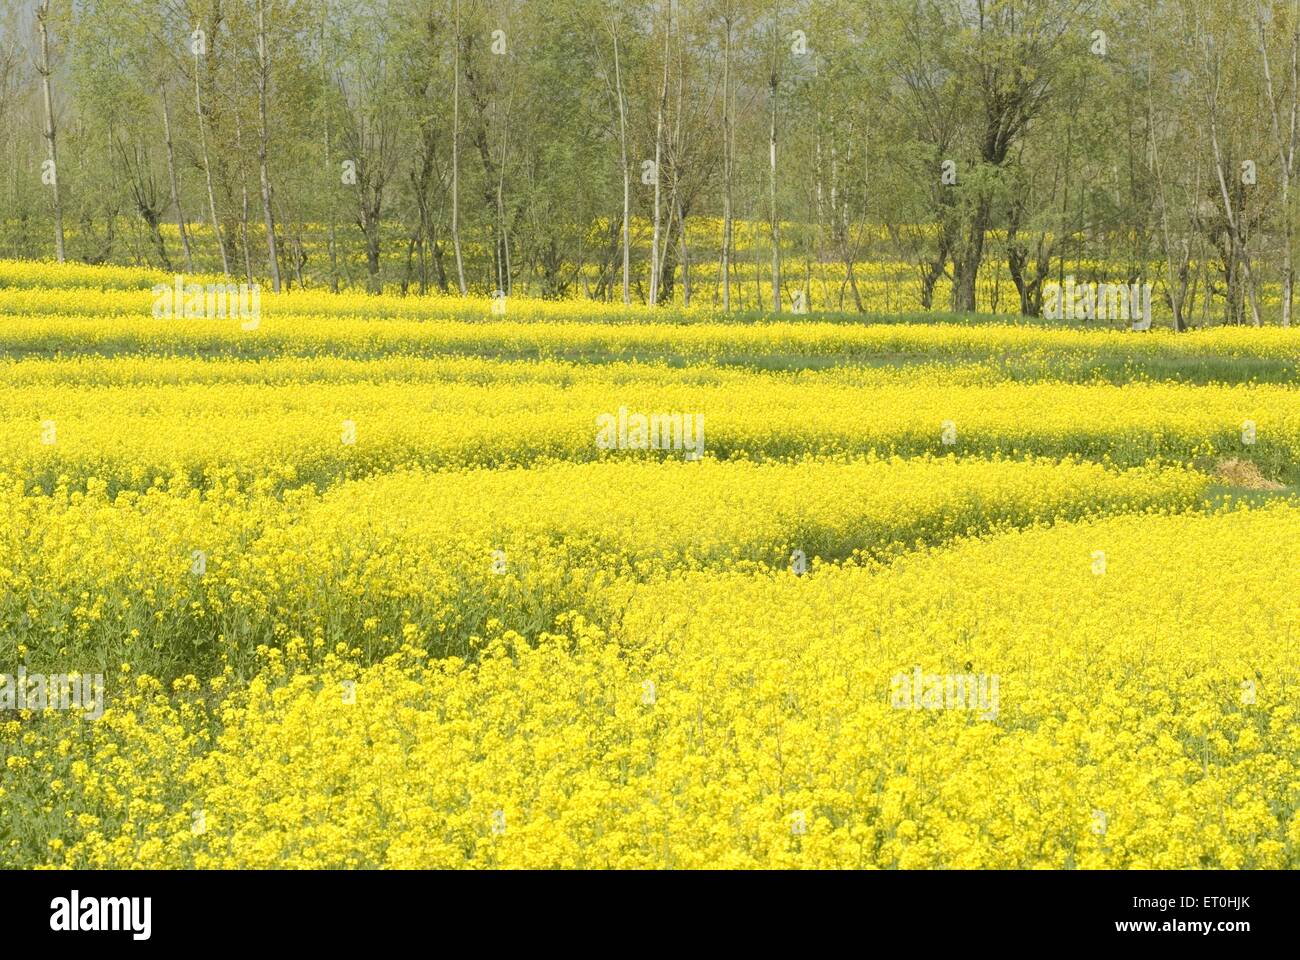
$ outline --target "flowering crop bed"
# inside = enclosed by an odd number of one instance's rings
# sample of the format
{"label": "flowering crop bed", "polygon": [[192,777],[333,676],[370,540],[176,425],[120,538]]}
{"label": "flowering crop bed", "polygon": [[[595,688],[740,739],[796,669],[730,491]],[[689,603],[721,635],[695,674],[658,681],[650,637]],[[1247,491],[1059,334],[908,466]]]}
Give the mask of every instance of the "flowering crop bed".
{"label": "flowering crop bed", "polygon": [[621,311],[575,303],[501,303],[294,292],[265,297],[258,318],[158,318],[152,288],[171,279],[141,271],[0,263],[0,863],[6,866],[311,867],[1300,867],[1300,601],[1292,583],[1300,549],[1300,510],[1287,485],[1300,477],[1300,392],[1287,384],[1300,353],[1290,331],[1222,330],[1178,336],[1061,327],[720,318],[701,310]]}

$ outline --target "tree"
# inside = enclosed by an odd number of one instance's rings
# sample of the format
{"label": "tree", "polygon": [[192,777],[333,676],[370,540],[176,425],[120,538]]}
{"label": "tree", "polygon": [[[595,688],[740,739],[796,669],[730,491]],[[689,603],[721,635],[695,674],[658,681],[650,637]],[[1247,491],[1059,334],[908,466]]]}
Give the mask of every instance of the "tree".
{"label": "tree", "polygon": [[50,13],[50,0],[40,0],[36,9],[36,22],[39,35],[39,59],[37,71],[41,78],[45,120],[44,136],[46,141],[48,165],[46,178],[52,190],[56,258],[61,264],[65,259],[65,251],[62,196],[60,191],[57,144],[57,131],[54,110],[51,80],[52,67],[50,57],[49,27]]}
{"label": "tree", "polygon": [[275,218],[272,204],[273,190],[268,165],[268,90],[271,68],[265,17],[265,6],[271,0],[256,0],[257,83],[258,105],[258,164],[269,262],[274,292],[280,292],[281,281]]}

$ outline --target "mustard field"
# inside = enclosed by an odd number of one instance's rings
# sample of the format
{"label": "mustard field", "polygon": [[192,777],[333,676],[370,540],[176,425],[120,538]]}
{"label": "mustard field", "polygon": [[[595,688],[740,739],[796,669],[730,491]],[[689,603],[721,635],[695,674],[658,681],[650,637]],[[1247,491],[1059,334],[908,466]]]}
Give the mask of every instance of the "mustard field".
{"label": "mustard field", "polygon": [[653,309],[589,303],[263,291],[256,315],[158,315],[159,293],[173,278],[139,269],[0,262],[0,867],[1300,868],[1300,500],[1300,333],[1229,326],[1188,333],[907,315],[719,315],[707,306]]}

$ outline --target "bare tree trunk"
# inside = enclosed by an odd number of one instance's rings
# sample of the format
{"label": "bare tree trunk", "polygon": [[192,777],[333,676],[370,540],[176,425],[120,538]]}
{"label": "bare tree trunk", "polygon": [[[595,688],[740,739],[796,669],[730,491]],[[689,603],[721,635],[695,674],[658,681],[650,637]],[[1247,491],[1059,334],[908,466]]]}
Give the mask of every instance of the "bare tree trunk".
{"label": "bare tree trunk", "polygon": [[665,30],[663,54],[664,60],[656,127],[655,152],[654,213],[652,241],[649,301],[650,306],[654,306],[658,303],[659,289],[661,223],[661,168],[664,119],[668,93],[669,61],[669,39],[671,32],[671,4],[666,0],[663,5],[665,16]]}
{"label": "bare tree trunk", "polygon": [[242,149],[242,123],[237,106],[234,112],[236,135],[236,150],[238,157],[238,161],[241,195],[241,209],[240,234],[246,278],[251,287],[253,281],[253,276],[249,235],[250,208],[246,174],[244,166],[244,155]]}
{"label": "bare tree trunk", "polygon": [[[324,126],[325,148],[325,167],[327,182],[326,199],[329,217],[327,242],[330,266],[330,291],[338,293],[337,248],[337,235],[335,201],[335,186],[332,153],[332,112],[327,98],[322,101],[325,107]],[[329,89],[325,52],[326,48],[325,29],[329,13],[329,5],[327,1],[323,6],[320,31],[321,67],[321,89],[323,93]]]}
{"label": "bare tree trunk", "polygon": [[[826,279],[826,257],[825,253],[823,172],[821,124],[819,115],[816,121],[817,131],[814,142],[812,172],[815,219],[815,243],[823,291],[829,289]],[[805,305],[810,307],[810,292],[805,292]]]}
{"label": "bare tree trunk", "polygon": [[[337,244],[337,230],[334,191],[335,184],[331,181],[328,193],[329,222],[328,227],[328,245],[330,265],[330,287],[332,292],[338,293]],[[326,164],[327,176],[332,178],[334,174],[331,156],[332,152],[331,122],[327,119],[325,127]]]}
{"label": "bare tree trunk", "polygon": [[682,204],[680,183],[683,151],[684,146],[682,133],[683,99],[685,71],[683,64],[682,38],[679,31],[677,48],[678,58],[678,75],[674,124],[673,205],[677,217],[679,234],[679,261],[682,273],[683,305],[689,309],[691,298],[691,291],[689,265],[689,253],[687,244],[685,212]]}
{"label": "bare tree trunk", "polygon": [[1227,186],[1217,134],[1216,109],[1211,107],[1210,118],[1210,125],[1216,172],[1220,188],[1230,235],[1230,257],[1241,267],[1244,274],[1254,327],[1261,326],[1262,322],[1258,305],[1255,278],[1242,236],[1243,221],[1241,215],[1234,209]]}
{"label": "bare tree trunk", "polygon": [[199,55],[195,53],[194,73],[195,83],[195,100],[197,120],[200,134],[201,153],[203,162],[209,206],[210,219],[214,236],[219,250],[223,274],[228,278],[230,274],[229,260],[217,213],[204,116],[201,98]]}
{"label": "bare tree trunk", "polygon": [[459,292],[462,297],[467,294],[459,226],[459,132],[460,70],[461,37],[460,28],[460,2],[457,0],[455,10],[455,35],[453,97],[452,158],[451,233],[456,264]]}
{"label": "bare tree trunk", "polygon": [[1210,73],[1205,98],[1208,115],[1215,171],[1219,185],[1230,242],[1227,258],[1232,266],[1230,275],[1235,276],[1235,269],[1238,265],[1244,274],[1247,292],[1252,312],[1253,325],[1259,327],[1261,323],[1256,293],[1256,284],[1244,241],[1244,218],[1235,210],[1227,184],[1222,153],[1218,135],[1218,96],[1221,79],[1221,55],[1218,51],[1211,53],[1209,37],[1201,37],[1205,52],[1206,66]]}
{"label": "bare tree trunk", "polygon": [[281,282],[275,222],[272,204],[273,193],[267,161],[268,132],[267,127],[267,89],[269,69],[265,28],[265,0],[257,0],[258,100],[259,134],[258,153],[260,182],[273,290],[278,293],[281,289]]}
{"label": "bare tree trunk", "polygon": [[622,292],[624,305],[630,305],[630,177],[627,150],[627,138],[626,103],[621,80],[621,71],[617,30],[616,24],[610,24],[613,34],[616,93],[619,111],[620,151],[623,176],[622,266]]}
{"label": "bare tree trunk", "polygon": [[510,262],[509,228],[506,217],[504,202],[504,179],[508,145],[509,124],[506,122],[502,139],[496,193],[496,202],[500,251],[498,259],[498,288],[508,295],[512,293],[512,274]]}
{"label": "bare tree trunk", "polygon": [[681,180],[682,154],[684,147],[681,131],[681,104],[686,74],[681,55],[681,33],[677,37],[677,111],[673,121],[672,142],[673,146],[672,175],[672,208],[677,214],[677,260],[681,265],[681,307],[690,307],[690,252],[686,246],[686,211],[681,205]]}
{"label": "bare tree trunk", "polygon": [[1281,306],[1282,311],[1281,322],[1285,328],[1291,325],[1294,294],[1293,235],[1294,229],[1290,198],[1290,192],[1294,166],[1297,131],[1297,108],[1300,104],[1300,21],[1295,20],[1297,12],[1293,7],[1291,12],[1292,20],[1290,88],[1290,109],[1287,138],[1283,140],[1277,99],[1275,94],[1268,54],[1268,38],[1264,24],[1260,23],[1260,40],[1267,97],[1269,103],[1272,134],[1279,156],[1282,179],[1282,211],[1284,239]]}
{"label": "bare tree trunk", "polygon": [[[306,260],[301,240],[301,233],[292,216],[286,212],[284,203],[280,199],[278,208],[279,222],[285,225],[288,233],[288,241],[287,254],[294,276],[300,288],[306,288],[301,269]],[[286,287],[291,289],[292,281]]]}
{"label": "bare tree trunk", "polygon": [[49,41],[48,30],[49,0],[41,0],[36,13],[37,24],[40,35],[40,64],[38,68],[42,81],[45,121],[44,137],[47,143],[47,155],[51,168],[51,185],[53,189],[53,205],[55,221],[55,243],[57,260],[62,264],[65,260],[65,249],[62,200],[60,190],[55,124],[50,76]]}
{"label": "bare tree trunk", "polygon": [[1160,206],[1160,218],[1170,303],[1173,316],[1173,328],[1175,333],[1182,332],[1186,329],[1184,314],[1184,298],[1186,291],[1186,259],[1185,255],[1178,273],[1181,283],[1176,283],[1173,256],[1173,247],[1169,230],[1167,202],[1163,173],[1159,162],[1158,141],[1158,132],[1155,126],[1151,87],[1151,68],[1148,62],[1147,72],[1148,122],[1148,134],[1151,140],[1151,165],[1154,172]]}
{"label": "bare tree trunk", "polygon": [[729,6],[725,17],[726,35],[724,45],[723,84],[723,125],[724,209],[721,258],[722,302],[723,312],[731,312],[730,283],[730,254],[732,235],[732,155],[730,69],[732,29],[731,12]]}
{"label": "bare tree trunk", "polygon": [[177,220],[187,272],[193,272],[193,262],[186,223],[180,200],[178,178],[176,170],[171,129],[169,104],[165,84],[161,88],[164,128],[164,134],[172,204],[176,211]]}
{"label": "bare tree trunk", "polygon": [[691,301],[690,265],[686,233],[686,224],[681,205],[680,198],[677,200],[677,214],[679,226],[679,257],[682,273],[683,307],[689,308]]}
{"label": "bare tree trunk", "polygon": [[773,311],[779,314],[782,309],[781,276],[780,226],[777,205],[777,113],[779,81],[777,25],[774,15],[773,26],[774,47],[772,68],[769,79],[770,111],[769,142],[769,210],[771,253],[771,275]]}

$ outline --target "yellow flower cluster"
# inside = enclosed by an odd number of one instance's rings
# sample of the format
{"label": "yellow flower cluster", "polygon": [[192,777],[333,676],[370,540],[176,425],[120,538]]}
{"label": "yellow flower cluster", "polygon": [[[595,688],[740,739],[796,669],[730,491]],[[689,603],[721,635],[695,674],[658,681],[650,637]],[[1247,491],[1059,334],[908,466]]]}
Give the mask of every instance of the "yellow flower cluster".
{"label": "yellow flower cluster", "polygon": [[765,570],[840,561],[873,561],[1006,527],[1122,512],[1186,510],[1205,494],[1207,478],[1180,468],[1110,471],[1096,464],[923,458],[910,460],[804,461],[792,464],[637,462],[398,474],[346,483],[322,495],[305,488],[282,498],[220,486],[205,492],[152,490],[109,497],[102,483],[92,480],[89,491],[27,497],[16,483],[0,489],[0,506],[13,524],[0,548],[0,663],[21,643],[31,664],[42,667],[77,656],[111,664],[127,659],[162,677],[251,665],[259,645],[278,646],[291,636],[314,637],[307,659],[342,642],[360,645],[368,658],[395,651],[412,624],[432,650],[465,654],[489,618],[542,629],[564,610],[608,613],[614,581],[643,581],[695,569]]}
{"label": "yellow flower cluster", "polygon": [[973,382],[967,374],[921,370],[882,375],[851,368],[793,375],[692,366],[678,370],[632,364],[500,363],[469,359],[438,361],[411,358],[355,363],[331,359],[217,363],[205,374],[178,360],[172,374],[162,372],[169,361],[121,359],[118,372],[91,379],[99,361],[65,360],[18,364],[0,388],[0,471],[48,492],[64,484],[78,487],[94,476],[115,490],[144,490],[157,483],[203,487],[226,475],[277,489],[312,483],[322,487],[341,480],[404,467],[506,466],[553,458],[572,460],[616,459],[626,452],[602,450],[596,443],[598,417],[618,410],[680,412],[704,416],[706,456],[724,459],[879,453],[1081,456],[1134,467],[1154,458],[1248,456],[1270,475],[1287,480],[1300,458],[1300,409],[1291,388],[1280,385],[1199,386],[1170,382],[1107,384]]}
{"label": "yellow flower cluster", "polygon": [[[45,801],[24,785],[22,803],[46,807],[63,847],[51,863],[94,866],[1077,867],[1300,867],[1300,726],[1296,722],[1298,596],[1286,586],[1300,531],[1300,509],[1276,507],[1214,516],[1130,517],[1014,532],[900,560],[884,571],[829,566],[806,576],[703,571],[636,588],[612,632],[572,615],[530,640],[499,626],[472,658],[431,658],[415,643],[370,668],[358,669],[332,656],[315,673],[288,673],[275,657],[247,687],[208,700],[141,680],[89,737],[73,728],[56,747],[17,749],[31,764],[23,778],[59,778],[66,794]],[[896,677],[920,672],[997,678],[992,702],[941,711],[896,702]]]}
{"label": "yellow flower cluster", "polygon": [[[1300,867],[1300,595],[1289,586],[1300,540],[1300,508],[1276,482],[1300,479],[1300,393],[1288,383],[1300,360],[1288,331],[1217,330],[1184,337],[1004,325],[741,322],[700,309],[652,312],[578,303],[460,301],[295,291],[264,297],[261,323],[153,320],[147,270],[0,263],[0,867]],[[602,442],[599,423],[627,412],[699,417],[703,455]],[[104,712],[8,706],[17,675],[104,675]],[[1266,504],[1239,504],[1237,481]]]}
{"label": "yellow flower cluster", "polygon": [[[798,293],[813,310],[863,311],[874,314],[943,311],[951,301],[953,286],[949,275],[938,276],[926,308],[915,262],[893,259],[874,259],[854,264],[852,278],[843,263],[803,264],[786,231],[787,262],[782,289],[784,308],[790,310]],[[139,291],[172,281],[174,276],[143,268],[40,263],[0,260],[0,287],[42,288],[50,290],[90,287],[119,291]],[[1101,260],[1073,260],[1067,270],[1080,282],[1126,283],[1130,276],[1148,279],[1153,284],[1152,314],[1158,324],[1168,324],[1172,317],[1165,294],[1167,265],[1158,259],[1141,266]],[[975,290],[978,309],[992,313],[1018,315],[1020,297],[1004,258],[989,249]],[[733,260],[731,289],[732,309],[757,313],[773,310],[769,277],[750,260],[744,264]],[[690,263],[693,312],[715,308],[722,298],[720,261],[707,257]],[[734,221],[732,238],[738,255],[754,249],[763,258],[770,248],[768,223]],[[568,289],[568,306],[588,309],[590,292],[601,283],[604,267],[592,262],[576,273]],[[721,221],[693,217],[688,233],[692,249],[718,249],[722,232]],[[382,275],[392,278],[408,276],[404,237],[384,243],[380,258]],[[354,291],[339,297],[327,294],[320,303],[327,313],[344,304],[366,315],[388,315],[372,298]],[[341,272],[360,288],[368,272],[359,235],[349,244],[353,255],[340,258]],[[451,284],[444,293],[433,286],[429,294],[413,300],[450,317],[465,306],[453,297]],[[1259,283],[1259,300],[1267,315],[1277,316],[1282,293],[1280,281],[1266,276]],[[648,279],[648,262],[634,257],[631,267],[635,300],[643,300]],[[1192,323],[1217,323],[1203,297],[1186,302],[1186,314]],[[303,248],[310,260],[319,265],[332,256],[323,239],[305,237]],[[412,303],[410,282],[405,290],[390,279],[385,288],[404,316]],[[633,242],[644,249],[653,225],[633,218]],[[685,288],[677,284],[664,305],[682,308]],[[594,248],[605,244],[607,226],[596,227],[588,239]],[[181,242],[174,224],[161,224],[161,231],[173,245]],[[890,249],[891,237],[883,229],[875,234],[876,249]],[[467,256],[491,258],[489,248],[466,244]],[[485,314],[492,288],[480,285],[476,290]],[[198,283],[223,282],[223,276],[187,274]],[[597,308],[614,318],[628,314],[622,305]],[[912,226],[918,235],[934,235],[934,226]],[[529,279],[521,277],[520,300],[529,293]],[[1100,326],[1123,327],[1126,321],[1102,321]],[[219,266],[213,259],[200,267],[213,272]],[[606,294],[621,299],[617,283]],[[314,281],[323,287],[326,279],[317,272]],[[1065,282],[1065,277],[1049,277],[1047,283]],[[989,237],[1005,240],[1005,235],[993,230]],[[1189,266],[1196,271],[1206,266],[1193,261]],[[196,236],[206,232],[195,224]],[[200,246],[215,246],[211,238]],[[654,313],[637,309],[648,318]],[[259,231],[253,226],[252,243]],[[479,303],[470,309],[477,316]]]}
{"label": "yellow flower cluster", "polygon": [[241,330],[239,319],[154,319],[149,281],[167,282],[167,277],[144,275],[142,289],[0,287],[0,313],[6,316],[4,348],[9,355],[132,352],[190,355],[345,355],[353,358],[383,354],[460,355],[603,359],[664,358],[766,365],[775,360],[805,366],[882,360],[1012,361],[1007,370],[1021,380],[1033,373],[1053,376],[1140,375],[1144,367],[1169,368],[1190,377],[1234,376],[1243,380],[1262,373],[1294,372],[1300,361],[1300,344],[1288,329],[1222,326],[1176,335],[1163,326],[1139,333],[1124,329],[1003,322],[971,323],[954,316],[933,323],[854,322],[772,315],[757,323],[722,317],[707,307],[653,309],[586,301],[547,301],[514,296],[498,304],[487,298],[374,296],[313,290],[260,294],[260,319],[255,329]]}

